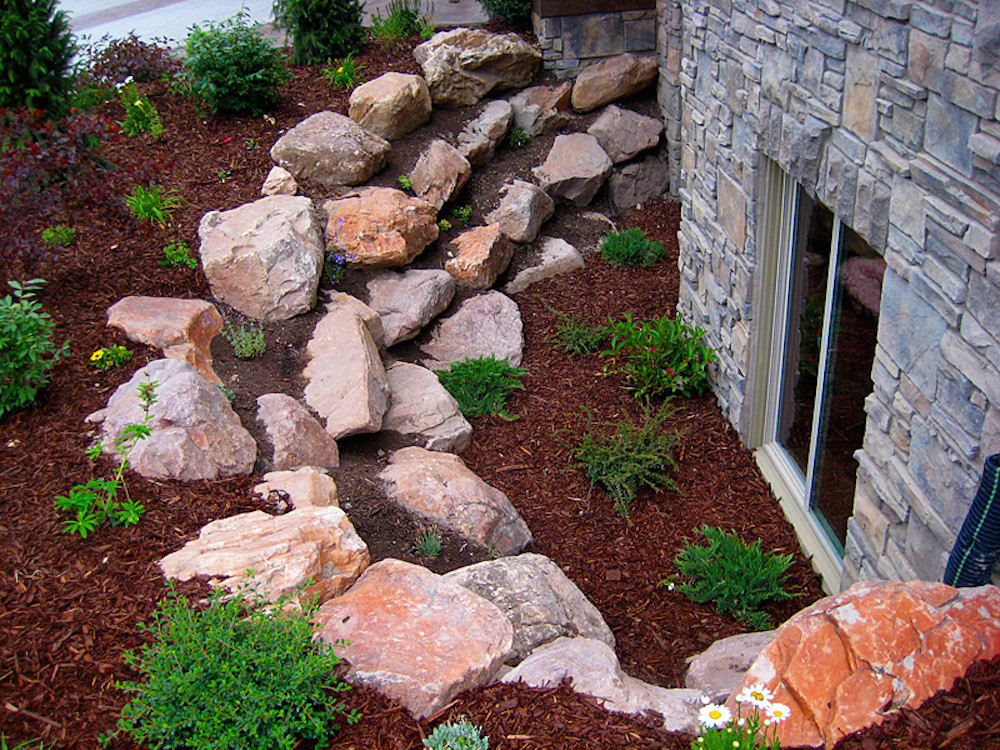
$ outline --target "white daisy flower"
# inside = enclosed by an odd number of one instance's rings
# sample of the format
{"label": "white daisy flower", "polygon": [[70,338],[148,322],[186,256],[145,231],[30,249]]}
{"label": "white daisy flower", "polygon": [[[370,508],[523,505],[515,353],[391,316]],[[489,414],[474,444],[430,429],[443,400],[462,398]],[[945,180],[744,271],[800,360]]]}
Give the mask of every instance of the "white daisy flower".
{"label": "white daisy flower", "polygon": [[788,706],[778,702],[773,702],[767,709],[767,715],[769,719],[775,723],[779,723],[784,720],[787,719],[790,714],[790,710]]}
{"label": "white daisy flower", "polygon": [[727,725],[732,717],[730,710],[724,706],[710,703],[702,707],[699,712],[698,722],[706,727],[713,728],[721,728]]}
{"label": "white daisy flower", "polygon": [[736,700],[740,703],[748,703],[762,709],[767,710],[774,696],[772,692],[765,687],[764,683],[757,683],[743,689],[737,696]]}

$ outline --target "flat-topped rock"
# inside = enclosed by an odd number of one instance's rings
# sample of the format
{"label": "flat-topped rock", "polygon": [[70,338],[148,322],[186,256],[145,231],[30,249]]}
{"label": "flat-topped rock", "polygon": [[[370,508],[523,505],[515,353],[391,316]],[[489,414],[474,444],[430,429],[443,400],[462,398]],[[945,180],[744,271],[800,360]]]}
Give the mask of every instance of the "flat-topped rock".
{"label": "flat-topped rock", "polygon": [[426,123],[431,118],[432,108],[430,94],[425,80],[420,76],[395,72],[388,72],[354,88],[350,96],[348,112],[350,118],[367,130],[389,141],[393,141]]}
{"label": "flat-topped rock", "polygon": [[367,686],[400,703],[415,717],[422,718],[435,714],[461,691],[490,683],[509,652],[513,635],[508,619],[490,602],[422,567],[389,558],[372,565],[349,591],[323,605],[316,614],[320,638],[337,649],[350,666],[344,678],[350,684]]}
{"label": "flat-topped rock", "polygon": [[523,327],[519,310],[515,302],[499,292],[491,291],[470,298],[462,302],[452,315],[438,321],[432,331],[431,338],[420,350],[429,356],[423,363],[432,369],[445,369],[457,362],[472,358],[494,357],[507,360],[514,367],[521,363],[523,348]]}
{"label": "flat-topped rock", "polygon": [[424,149],[410,175],[414,194],[439,209],[452,199],[465,184],[471,175],[472,168],[469,162],[457,149],[441,139],[435,139]]}
{"label": "flat-topped rock", "polygon": [[344,185],[356,185],[367,181],[387,164],[391,147],[387,140],[367,130],[350,118],[331,111],[323,111],[311,115],[279,138],[271,148],[270,154],[275,163],[287,170],[298,180],[308,179],[329,187]]}
{"label": "flat-topped rock", "polygon": [[529,243],[534,241],[542,224],[552,216],[555,208],[554,203],[545,191],[531,183],[516,179],[501,188],[501,200],[499,206],[484,217],[487,222],[499,224],[501,231],[512,241],[518,243]]}
{"label": "flat-topped rock", "polygon": [[445,270],[456,278],[458,287],[468,289],[487,289],[492,287],[498,277],[508,266],[513,255],[513,245],[502,231],[499,222],[466,230],[454,238],[448,245],[451,256],[445,263]]}
{"label": "flat-topped rock", "polygon": [[214,296],[248,317],[268,321],[280,321],[308,311],[315,305],[324,252],[320,226],[310,198],[278,195],[267,197],[228,211],[213,211],[204,215],[199,226],[201,264]]}
{"label": "flat-topped rock", "polygon": [[612,170],[613,164],[594,136],[582,132],[557,136],[543,164],[532,169],[532,173],[542,189],[554,198],[561,198],[582,207],[589,204]]}
{"label": "flat-topped rock", "polygon": [[453,299],[456,288],[456,278],[446,271],[438,269],[408,269],[402,274],[392,271],[383,271],[373,276],[367,283],[370,306],[379,313],[387,347],[414,338],[426,324],[446,309]]}
{"label": "flat-topped rock", "polygon": [[258,409],[257,418],[264,426],[266,434],[273,447],[273,465],[276,470],[294,470],[303,467],[317,467],[332,469],[339,466],[339,452],[337,442],[323,427],[308,409],[287,394],[271,393],[261,395],[257,400]]}
{"label": "flat-topped rock", "polygon": [[557,275],[570,272],[584,267],[585,263],[584,256],[573,246],[561,238],[547,237],[542,237],[540,241],[540,254],[537,261],[518,270],[512,279],[503,287],[503,291],[508,294],[516,294],[522,292],[532,284]]}
{"label": "flat-topped rock", "polygon": [[120,300],[107,310],[107,325],[123,330],[129,340],[160,348],[166,358],[184,360],[193,366],[197,372],[214,384],[221,386],[222,382],[214,371],[210,347],[212,341],[223,328],[223,320],[214,305],[204,300],[137,296],[129,296]]}
{"label": "flat-topped rock", "polygon": [[326,294],[327,300],[325,304],[325,309],[328,314],[338,310],[345,310],[357,315],[363,320],[377,347],[382,350],[386,345],[386,339],[380,313],[357,298],[344,292],[328,291]]}
{"label": "flat-topped rock", "polygon": [[379,475],[388,497],[412,513],[425,518],[502,555],[516,554],[531,542],[531,534],[523,520],[503,493],[487,484],[472,472],[459,457],[449,453],[431,451],[418,447],[410,447],[396,451],[391,455],[389,464]]}
{"label": "flat-topped rock", "polygon": [[770,630],[736,635],[718,640],[706,650],[687,659],[688,665],[684,682],[686,688],[697,690],[713,702],[722,703],[736,692],[746,672],[765,647],[773,641],[776,631]]}
{"label": "flat-topped rock", "polygon": [[514,114],[514,125],[522,129],[527,135],[532,136],[556,130],[566,125],[572,119],[569,112],[572,82],[567,81],[554,86],[536,86],[525,89],[508,99]]}
{"label": "flat-topped rock", "polygon": [[253,488],[254,493],[266,499],[273,492],[277,492],[296,509],[307,507],[316,507],[339,506],[337,487],[332,478],[321,468],[306,466],[293,471],[272,471],[263,476],[264,481]]}
{"label": "flat-topped rock", "polygon": [[[209,584],[234,590],[246,583],[258,584],[261,595],[271,602],[290,594],[303,604],[314,597],[323,602],[346,591],[370,563],[368,549],[343,511],[337,506],[300,508],[280,516],[271,516],[261,511],[240,514],[212,522],[203,527],[198,537],[161,560],[159,564],[165,577],[186,581],[196,576],[210,576]],[[312,581],[297,594],[295,589]]]}
{"label": "flat-topped rock", "polygon": [[580,72],[574,82],[571,97],[572,108],[580,112],[587,112],[609,103],[636,93],[653,83],[657,76],[658,69],[656,57],[638,57],[630,53],[625,54],[589,65]]}
{"label": "flat-topped rock", "polygon": [[391,395],[389,408],[383,419],[382,431],[395,434],[410,441],[414,444],[432,451],[463,452],[471,443],[472,427],[462,414],[457,402],[444,387],[435,373],[427,368],[403,362],[397,362],[385,368]]}
{"label": "flat-topped rock", "polygon": [[627,161],[642,152],[655,147],[659,142],[660,135],[663,131],[663,124],[661,120],[643,115],[630,110],[609,105],[586,131],[595,137],[601,146],[615,164]]}

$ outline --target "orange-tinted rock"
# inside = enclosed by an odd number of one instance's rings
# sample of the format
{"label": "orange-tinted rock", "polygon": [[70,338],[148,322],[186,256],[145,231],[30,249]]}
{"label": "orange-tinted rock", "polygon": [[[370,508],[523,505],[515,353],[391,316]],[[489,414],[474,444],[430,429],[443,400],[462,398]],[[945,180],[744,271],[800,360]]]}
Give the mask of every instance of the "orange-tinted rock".
{"label": "orange-tinted rock", "polygon": [[868,725],[881,722],[886,714],[902,706],[916,707],[940,689],[947,689],[976,661],[1000,655],[1000,590],[992,586],[959,590],[940,583],[914,582],[861,582],[839,595],[822,599],[787,621],[747,672],[740,688],[760,682],[774,693],[774,700],[789,705],[791,717],[777,726],[781,745],[832,746],[842,737]]}
{"label": "orange-tinted rock", "polygon": [[456,237],[450,244],[451,257],[445,264],[445,270],[456,278],[458,287],[469,289],[487,289],[492,287],[498,277],[508,266],[513,255],[513,246],[508,238],[503,234],[499,222],[466,230]]}

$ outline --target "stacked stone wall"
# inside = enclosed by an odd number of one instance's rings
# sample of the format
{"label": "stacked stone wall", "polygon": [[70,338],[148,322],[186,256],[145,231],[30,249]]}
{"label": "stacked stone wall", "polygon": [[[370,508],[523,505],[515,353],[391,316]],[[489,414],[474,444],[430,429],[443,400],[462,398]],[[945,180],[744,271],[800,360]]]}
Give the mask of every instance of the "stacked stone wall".
{"label": "stacked stone wall", "polygon": [[706,328],[720,355],[713,388],[729,420],[743,430],[751,343],[755,324],[752,292],[755,270],[761,157],[773,159],[809,193],[833,211],[887,261],[864,445],[859,452],[854,514],[849,523],[843,585],[862,578],[938,579],[978,483],[985,457],[1000,450],[1000,42],[1000,3],[971,1],[837,0],[658,0],[660,98],[673,160],[671,180],[682,200],[680,312],[691,322]]}
{"label": "stacked stone wall", "polygon": [[533,27],[543,54],[543,64],[546,69],[554,69],[559,76],[575,76],[580,69],[590,64],[628,52],[639,54],[649,54],[655,52],[657,28],[655,8],[549,17],[541,16],[536,10],[532,15]]}

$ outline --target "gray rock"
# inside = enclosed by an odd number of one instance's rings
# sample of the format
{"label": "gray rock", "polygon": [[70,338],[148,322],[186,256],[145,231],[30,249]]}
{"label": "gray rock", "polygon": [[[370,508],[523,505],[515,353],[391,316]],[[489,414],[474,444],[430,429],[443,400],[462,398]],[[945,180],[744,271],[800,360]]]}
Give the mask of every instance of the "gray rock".
{"label": "gray rock", "polygon": [[435,269],[410,269],[401,274],[391,271],[384,271],[372,277],[367,284],[370,306],[379,313],[387,347],[414,338],[427,323],[447,308],[454,296],[456,288],[456,278],[446,271]]}
{"label": "gray rock", "polygon": [[513,665],[521,661],[538,646],[564,636],[594,638],[614,649],[615,639],[600,613],[555,563],[545,556],[527,553],[516,556],[487,561],[455,570],[445,575],[445,579],[461,585],[495,604],[506,614],[513,627],[513,652],[506,662]]}
{"label": "gray rock", "polygon": [[324,308],[328,314],[340,309],[347,310],[359,316],[365,323],[377,347],[381,350],[387,346],[385,334],[380,313],[357,298],[344,292],[330,291],[327,295],[327,301]]}
{"label": "gray rock", "polygon": [[511,97],[509,101],[514,113],[514,124],[523,130],[527,135],[532,136],[556,130],[566,125],[571,119],[569,111],[572,83],[567,81],[557,86],[537,86],[528,88]]}
{"label": "gray rock", "polygon": [[462,414],[457,402],[444,387],[435,373],[421,366],[402,362],[398,362],[386,368],[391,397],[389,408],[383,419],[382,431],[397,434],[428,450],[460,453],[468,447],[471,441],[472,427]]}
{"label": "gray rock", "polygon": [[284,320],[309,310],[315,305],[317,289],[323,261],[323,247],[320,231],[309,197],[270,196],[225,212],[212,211],[204,215],[199,226],[201,264],[214,296],[248,317],[270,321]]}
{"label": "gray rock", "polygon": [[434,139],[422,153],[410,175],[414,194],[439,209],[456,195],[471,175],[471,166],[467,159],[456,149],[441,139]]}
{"label": "gray rock", "polygon": [[348,117],[329,111],[323,111],[310,116],[279,138],[272,147],[270,152],[272,159],[299,179],[313,180],[327,187],[342,185],[354,185],[365,182],[384,167],[388,160],[391,147],[387,140],[366,130]]}
{"label": "gray rock", "polygon": [[273,463],[276,470],[292,470],[307,466],[315,466],[331,469],[339,466],[339,453],[336,441],[310,412],[292,397],[279,393],[262,394],[257,400],[258,408],[257,419],[263,424],[274,449]]}
{"label": "gray rock", "polygon": [[453,314],[437,323],[429,342],[420,347],[430,358],[423,363],[432,369],[444,369],[455,363],[466,359],[492,356],[504,359],[516,367],[521,362],[523,346],[523,328],[519,310],[515,302],[499,292],[492,291],[464,300]]}
{"label": "gray rock", "polygon": [[475,227],[459,234],[448,246],[450,257],[445,264],[445,270],[456,278],[458,286],[465,289],[487,289],[493,286],[497,278],[508,266],[513,254],[513,247],[510,241],[502,232],[499,224],[493,223],[485,226]]}
{"label": "gray rock", "polygon": [[761,652],[774,638],[776,630],[742,634],[721,639],[712,644],[707,650],[688,658],[688,669],[685,675],[685,687],[698,691],[715,702],[722,703],[736,690],[750,666]]}
{"label": "gray rock", "polygon": [[262,186],[261,193],[262,197],[277,195],[296,195],[298,188],[298,184],[293,175],[281,166],[275,166],[269,172]]}
{"label": "gray rock", "polygon": [[609,192],[613,204],[619,210],[625,210],[662,196],[669,185],[669,174],[667,165],[655,157],[649,156],[642,161],[628,164],[614,169],[608,180]]}
{"label": "gray rock", "polygon": [[583,268],[585,263],[583,255],[578,250],[563,239],[544,236],[541,240],[541,254],[537,262],[518,271],[511,281],[505,285],[503,291],[508,294],[516,294],[522,292],[533,283],[564,273]]}
{"label": "gray rock", "polygon": [[423,77],[395,72],[388,72],[355,88],[351,94],[349,104],[349,116],[367,130],[389,141],[395,140],[426,123],[431,118],[432,108],[429,90]]}
{"label": "gray rock", "polygon": [[498,207],[485,217],[487,222],[496,222],[507,237],[515,243],[529,243],[534,240],[542,224],[554,214],[554,203],[545,191],[531,183],[520,180],[515,180],[510,184],[505,185],[501,190],[501,201]]}
{"label": "gray rock", "polygon": [[601,146],[615,164],[627,161],[643,151],[655,147],[663,130],[663,123],[655,118],[645,116],[610,104],[586,131],[596,138]]}
{"label": "gray rock", "polygon": [[532,171],[541,188],[551,196],[564,199],[580,206],[588,205],[598,190],[604,183],[613,166],[612,161],[591,134],[575,133],[557,136],[543,164]]}
{"label": "gray rock", "polygon": [[509,131],[513,118],[513,111],[510,104],[503,100],[495,100],[488,103],[481,113],[460,132],[457,138],[458,150],[474,168],[492,159],[496,147]]}

